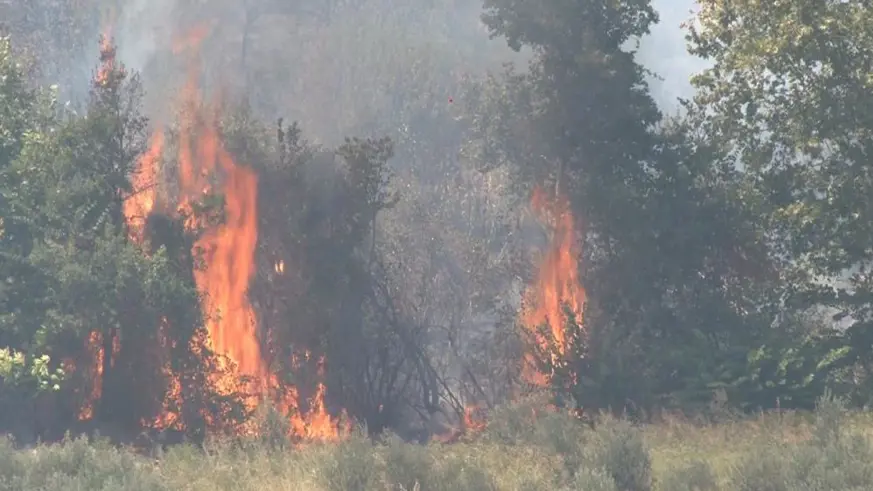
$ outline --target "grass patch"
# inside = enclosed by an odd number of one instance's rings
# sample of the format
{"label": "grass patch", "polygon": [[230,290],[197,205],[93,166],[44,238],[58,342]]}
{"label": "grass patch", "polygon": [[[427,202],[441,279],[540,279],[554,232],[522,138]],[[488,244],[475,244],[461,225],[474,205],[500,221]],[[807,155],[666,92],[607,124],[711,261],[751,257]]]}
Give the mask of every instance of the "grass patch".
{"label": "grass patch", "polygon": [[211,445],[204,449],[187,446],[172,447],[158,461],[100,442],[92,443],[79,439],[18,451],[7,441],[0,441],[0,490],[250,490],[353,491],[357,490],[484,491],[582,490],[587,491],[715,491],[722,490],[789,491],[860,490],[873,488],[873,422],[867,414],[848,413],[838,400],[823,400],[815,415],[778,414],[706,424],[674,419],[640,428],[615,418],[604,418],[592,429],[563,414],[535,411],[535,400],[495,411],[487,429],[474,440],[453,444],[413,445],[389,435],[376,443],[359,434],[337,444],[308,445],[299,448],[264,439]]}

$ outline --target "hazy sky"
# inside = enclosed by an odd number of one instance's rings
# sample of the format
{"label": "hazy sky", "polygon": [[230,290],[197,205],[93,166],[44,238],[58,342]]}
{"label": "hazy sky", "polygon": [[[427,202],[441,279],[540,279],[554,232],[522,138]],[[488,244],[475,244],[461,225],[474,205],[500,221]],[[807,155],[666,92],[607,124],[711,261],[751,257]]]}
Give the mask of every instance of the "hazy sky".
{"label": "hazy sky", "polygon": [[660,75],[665,80],[651,80],[652,95],[666,112],[675,111],[677,97],[688,97],[693,93],[688,80],[691,75],[706,67],[706,62],[688,54],[686,50],[685,32],[679,25],[689,19],[696,8],[696,0],[653,0],[653,5],[660,14],[660,23],[653,28],[651,35],[643,40],[640,49],[639,55],[643,64]]}

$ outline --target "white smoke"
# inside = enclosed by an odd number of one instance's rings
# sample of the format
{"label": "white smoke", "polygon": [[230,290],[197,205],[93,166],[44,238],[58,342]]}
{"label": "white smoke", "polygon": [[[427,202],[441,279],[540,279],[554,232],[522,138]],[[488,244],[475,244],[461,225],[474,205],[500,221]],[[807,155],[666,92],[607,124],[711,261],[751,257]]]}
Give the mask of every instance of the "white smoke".
{"label": "white smoke", "polygon": [[169,18],[175,10],[176,0],[128,0],[124,5],[118,16],[113,32],[118,48],[118,55],[128,68],[138,72],[145,70],[160,48],[164,47],[172,34],[169,29]]}
{"label": "white smoke", "polygon": [[[488,41],[488,35],[479,22],[481,4],[475,0],[459,0],[442,4],[444,10],[422,7],[428,14],[416,14],[416,8],[408,8],[409,13],[401,15],[384,0],[366,0],[370,8],[335,16],[330,27],[306,30],[288,29],[288,20],[275,27],[268,21],[258,26],[260,40],[252,40],[249,66],[257,71],[258,90],[271,94],[287,92],[292,103],[272,99],[263,105],[305,123],[312,136],[348,131],[328,122],[341,120],[348,106],[362,104],[358,95],[348,100],[322,92],[341,89],[325,86],[324,80],[346,80],[346,71],[354,71],[358,81],[361,73],[371,71],[375,77],[386,68],[377,63],[392,56],[390,36],[407,35],[400,43],[430,44],[434,56],[453,58],[456,70],[475,72],[482,68],[498,71],[500,62],[513,60],[523,67],[527,56],[510,54],[501,38]],[[165,64],[176,26],[187,23],[180,18],[184,11],[189,24],[196,9],[194,4],[177,0],[129,0],[120,3],[111,30],[117,44],[120,58],[127,67],[143,75],[149,93],[166,92],[165,82],[174,70]],[[688,78],[708,66],[708,62],[687,54],[685,32],[679,25],[693,17],[696,0],[653,0],[653,4],[661,19],[641,41],[637,55],[640,62],[659,76],[649,79],[652,96],[667,115],[679,110],[678,98],[690,98],[694,94]],[[210,13],[221,18],[223,45],[211,52],[206,64],[220,66],[236,56],[241,19],[237,12],[242,6],[234,1],[212,1]],[[85,58],[88,68],[67,82],[83,94],[87,92],[87,79],[96,58],[96,43]],[[384,25],[388,18],[401,18],[415,28],[403,27],[403,23]],[[277,47],[286,47],[277,55],[270,51]],[[367,66],[375,55],[375,66]],[[311,60],[321,60],[315,66]]]}

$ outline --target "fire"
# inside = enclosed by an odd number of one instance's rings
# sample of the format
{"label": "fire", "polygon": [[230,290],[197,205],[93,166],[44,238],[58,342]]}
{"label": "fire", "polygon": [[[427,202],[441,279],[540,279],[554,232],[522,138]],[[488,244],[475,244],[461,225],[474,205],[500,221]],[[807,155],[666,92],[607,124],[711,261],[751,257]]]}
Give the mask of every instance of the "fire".
{"label": "fire", "polygon": [[157,188],[160,160],[164,146],[164,130],[158,129],[152,135],[148,150],[138,159],[136,169],[132,177],[132,192],[125,200],[123,206],[123,212],[130,231],[131,239],[137,243],[143,243],[146,220],[153,210],[156,203]]}
{"label": "fire", "polygon": [[[309,440],[330,440],[340,437],[339,423],[327,411],[324,404],[325,386],[319,383],[305,413],[301,409],[297,387],[284,387],[268,368],[258,335],[257,315],[248,298],[248,287],[255,274],[255,256],[258,239],[258,177],[252,169],[238,164],[224,146],[217,121],[217,110],[204,104],[197,87],[195,63],[180,102],[184,109],[179,130],[178,165],[178,201],[174,209],[190,232],[200,232],[192,251],[199,264],[193,272],[196,285],[201,294],[201,302],[212,351],[232,361],[238,374],[253,380],[247,405],[251,408],[270,397],[276,406],[288,414],[294,436]],[[125,204],[125,213],[133,240],[141,241],[146,218],[155,205],[156,192],[155,183],[159,178],[159,163],[164,147],[164,133],[160,129],[153,134],[149,149],[138,162],[138,169],[133,180],[133,192]],[[222,197],[222,219],[213,224],[196,212],[205,200],[216,196]],[[209,31],[199,27],[174,44],[174,52],[178,53],[198,46]],[[166,413],[153,424],[162,425],[174,419]],[[215,380],[230,391],[233,381]],[[323,376],[323,360],[319,361],[319,374]],[[284,263],[278,263],[276,271],[284,271]]]}
{"label": "fire", "polygon": [[[96,402],[100,399],[103,389],[103,374],[105,358],[105,353],[103,341],[104,339],[103,334],[99,331],[92,331],[84,345],[91,361],[90,372],[92,381],[90,391],[85,397],[83,404],[78,415],[79,421],[85,421],[92,418],[94,414]],[[120,343],[118,337],[113,337],[112,350],[109,361],[111,366],[114,366],[117,355],[120,349]],[[75,364],[71,359],[67,364],[74,368]]]}
{"label": "fire", "polygon": [[[99,331],[92,331],[85,343],[85,348],[90,360],[90,374],[91,384],[90,391],[85,397],[78,415],[79,421],[86,421],[94,416],[94,406],[101,396],[103,383],[103,365],[105,355],[103,345],[103,334]],[[104,28],[100,38],[100,63],[94,78],[94,86],[102,87],[109,83],[111,74],[116,70],[116,49],[111,40],[114,22],[112,20],[114,12],[110,10],[109,15],[110,19],[103,22]],[[110,363],[114,364],[114,358],[118,350],[118,341],[116,337],[113,341],[113,351]],[[65,362],[71,367],[76,367],[75,363],[70,359]]]}
{"label": "fire", "polygon": [[97,86],[104,86],[108,84],[110,75],[115,71],[116,48],[111,44],[111,38],[106,35],[101,35],[100,60],[101,63],[99,67],[94,81]]}
{"label": "fire", "polygon": [[[539,353],[548,353],[554,367],[563,365],[568,349],[575,343],[583,341],[568,335],[566,328],[568,317],[565,309],[569,309],[573,314],[577,323],[581,323],[586,294],[579,277],[578,260],[580,253],[574,219],[567,200],[562,196],[551,198],[538,186],[534,191],[531,203],[532,208],[553,231],[549,247],[540,264],[538,273],[534,282],[525,292],[524,303],[520,317],[520,324],[529,331],[538,351],[526,353],[522,369],[522,378],[526,383],[539,387],[549,387],[554,373],[541,373],[537,359]],[[481,432],[487,424],[483,409],[477,404],[466,406],[459,425],[444,434],[435,436],[435,440],[444,443],[454,443],[469,435]],[[543,409],[550,412],[557,411],[557,407],[550,404]],[[532,421],[537,419],[536,409],[532,408]],[[544,325],[547,329],[547,335],[540,330]]]}
{"label": "fire", "polygon": [[[197,66],[195,62],[190,72],[189,81],[181,95],[182,118],[178,136],[178,198],[175,206],[169,206],[164,196],[158,204],[158,184],[167,180],[161,162],[166,150],[165,132],[160,127],[152,134],[146,151],[141,155],[131,176],[131,189],[123,202],[123,212],[131,242],[144,245],[147,219],[157,209],[185,220],[185,229],[198,235],[192,251],[195,258],[194,280],[201,295],[201,307],[206,324],[209,349],[233,362],[235,373],[253,381],[247,405],[252,409],[267,398],[288,415],[292,436],[305,440],[335,440],[351,428],[341,429],[337,418],[330,415],[325,406],[326,385],[318,383],[312,397],[302,406],[298,388],[281,383],[279,377],[270,371],[259,340],[256,312],[248,298],[248,287],[255,274],[255,256],[258,240],[258,177],[252,169],[238,164],[225,146],[219,130],[217,110],[203,103],[196,84]],[[145,427],[164,428],[177,425],[180,415],[171,407],[182,399],[179,376],[172,372],[168,359],[167,322],[165,317],[156,328],[160,339],[159,357],[169,384],[162,413],[151,421],[141,421]],[[94,417],[96,403],[102,395],[105,352],[102,333],[94,330],[86,341],[88,373],[91,381],[78,418],[85,421]],[[123,73],[124,67],[116,64],[116,47],[112,44],[111,27],[105,29],[100,41],[100,64],[94,78],[95,88],[112,87],[114,74]],[[197,48],[209,32],[208,26],[200,26],[174,42],[173,52],[177,54]],[[203,218],[202,205],[206,200],[215,205],[217,196],[221,198],[221,220]],[[227,379],[220,371],[210,376],[219,388],[231,391],[238,388],[237,378]],[[119,336],[114,336],[109,362],[112,367],[120,347]],[[285,263],[279,260],[275,265],[276,273],[285,273]],[[318,375],[323,380],[324,360],[318,360]],[[65,364],[73,370],[76,364],[71,358]]]}
{"label": "fire", "polygon": [[[540,349],[551,354],[553,363],[559,365],[570,344],[581,340],[568,339],[565,328],[568,319],[564,309],[569,307],[577,322],[581,323],[586,294],[580,280],[578,267],[579,249],[573,216],[566,198],[560,196],[550,199],[540,187],[533,190],[532,207],[549,226],[553,232],[551,244],[541,263],[535,282],[527,291],[521,317],[521,324],[531,332],[534,340]],[[552,374],[544,374],[537,369],[533,353],[527,353],[522,375],[527,382],[539,386],[547,386]],[[551,340],[539,330],[541,326],[548,326]]]}
{"label": "fire", "polygon": [[202,23],[190,30],[182,36],[177,36],[174,40],[172,48],[172,52],[177,55],[181,54],[186,51],[194,50],[198,50],[210,31],[211,26],[206,23]]}
{"label": "fire", "polygon": [[480,433],[486,428],[487,424],[486,413],[484,408],[477,404],[472,404],[464,407],[464,413],[460,420],[459,425],[452,428],[446,433],[434,436],[434,440],[441,443],[455,443],[467,437],[468,438]]}
{"label": "fire", "polygon": [[86,345],[93,361],[92,369],[92,384],[90,392],[86,398],[78,416],[81,421],[87,420],[93,418],[95,401],[99,400],[102,390],[102,379],[103,361],[104,355],[102,345],[102,337],[101,333],[97,331],[93,331],[89,336]]}
{"label": "fire", "polygon": [[[308,411],[303,415],[298,404],[299,398],[296,388],[290,386],[284,398],[284,404],[282,404],[291,415],[291,429],[293,434],[306,440],[314,440],[327,441],[336,440],[341,434],[338,421],[327,412],[324,402],[326,388],[323,383],[318,383],[314,395],[308,402]],[[318,370],[319,376],[323,377],[323,357],[318,364]],[[346,433],[350,431],[350,426],[342,429]]]}
{"label": "fire", "polygon": [[[207,325],[213,351],[227,356],[237,364],[241,374],[266,382],[266,370],[257,336],[255,311],[248,301],[248,286],[255,273],[254,261],[257,242],[257,177],[252,170],[238,165],[222,145],[216,125],[195,114],[183,123],[180,136],[179,165],[180,203],[178,208],[183,213],[190,214],[194,203],[213,191],[211,180],[218,177],[223,181],[218,191],[224,199],[224,220],[219,226],[208,226],[194,245],[196,254],[203,263],[203,267],[194,270],[196,284],[203,295],[203,311],[208,314]],[[196,92],[190,86],[186,93],[189,98],[196,97]],[[197,99],[191,99],[186,107],[195,108],[198,104]],[[189,226],[203,225],[189,221]]]}
{"label": "fire", "polygon": [[95,77],[95,84],[102,86],[108,83],[108,78],[115,69],[116,49],[112,42],[112,34],[114,30],[115,18],[115,12],[114,8],[110,8],[104,15],[102,23],[104,27],[101,33],[100,40],[100,65],[97,73]]}

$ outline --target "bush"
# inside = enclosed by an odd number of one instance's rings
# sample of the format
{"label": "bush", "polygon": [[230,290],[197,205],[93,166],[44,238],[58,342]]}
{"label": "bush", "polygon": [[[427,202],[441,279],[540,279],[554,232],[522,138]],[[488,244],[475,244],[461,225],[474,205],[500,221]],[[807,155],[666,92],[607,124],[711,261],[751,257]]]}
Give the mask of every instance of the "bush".
{"label": "bush", "polygon": [[0,447],[0,490],[9,491],[28,490],[60,491],[77,490],[112,490],[149,491],[171,489],[166,487],[152,465],[131,453],[116,449],[104,442],[89,443],[84,437],[74,440],[68,440],[61,444],[42,447],[37,450],[14,451],[9,441],[4,441]]}
{"label": "bush", "polygon": [[602,470],[594,469],[582,469],[575,474],[572,484],[573,485],[563,488],[568,491],[572,490],[597,491],[618,491],[615,481],[612,476]]}
{"label": "bush", "polygon": [[430,480],[432,487],[428,488],[422,486],[423,490],[431,489],[437,491],[467,490],[472,491],[490,491],[499,489],[489,472],[499,472],[499,469],[486,469],[478,465],[473,456],[454,453],[445,458],[443,458],[435,468],[434,473]]}
{"label": "bush", "polygon": [[732,489],[774,491],[809,491],[870,489],[873,484],[873,447],[868,436],[846,426],[846,408],[841,400],[825,395],[817,404],[816,417],[812,438],[799,444],[789,445],[772,444],[766,447],[761,446],[752,454],[743,459],[732,474]]}
{"label": "bush", "polygon": [[337,445],[330,454],[331,458],[322,466],[321,479],[326,490],[333,491],[364,491],[372,489],[378,489],[384,474],[384,466],[378,457],[376,450],[369,440],[364,435],[358,434]]}
{"label": "bush", "polygon": [[438,484],[429,478],[433,475],[433,460],[427,447],[407,444],[396,436],[392,435],[385,439],[385,457],[387,478],[390,483],[407,490],[412,490],[417,486],[421,489],[430,490]]}
{"label": "bush", "polygon": [[706,461],[696,460],[684,466],[681,466],[671,472],[663,479],[658,484],[658,488],[667,491],[717,491],[719,487],[716,476],[713,472],[711,467]]}
{"label": "bush", "polygon": [[603,415],[598,422],[594,440],[589,445],[590,461],[594,467],[603,469],[611,476],[620,491],[651,491],[653,479],[652,478],[651,459],[639,430],[631,426],[630,422],[615,419],[609,416]]}
{"label": "bush", "polygon": [[572,482],[582,479],[594,483],[599,481],[601,474],[611,478],[615,488],[621,491],[650,491],[652,487],[651,459],[640,432],[627,422],[603,414],[598,420],[594,431],[589,430],[571,415],[555,411],[536,411],[536,397],[513,406],[503,408],[495,412],[484,436],[489,441],[507,444],[527,444],[542,448],[560,457],[564,465],[565,480]]}

